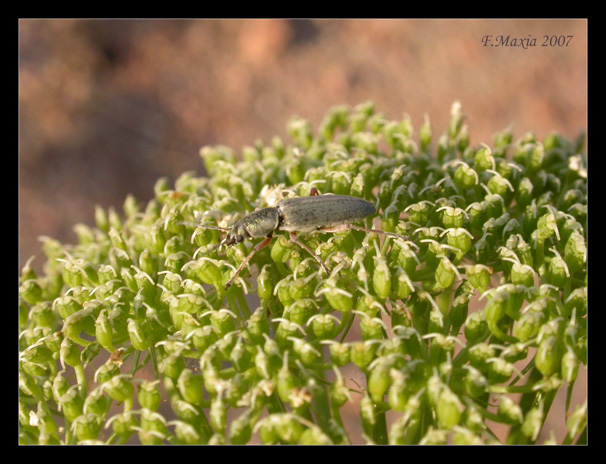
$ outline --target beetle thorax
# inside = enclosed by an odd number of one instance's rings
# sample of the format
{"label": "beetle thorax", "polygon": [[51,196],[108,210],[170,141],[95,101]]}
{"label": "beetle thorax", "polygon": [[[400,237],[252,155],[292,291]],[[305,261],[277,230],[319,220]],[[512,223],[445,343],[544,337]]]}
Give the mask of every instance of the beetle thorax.
{"label": "beetle thorax", "polygon": [[270,208],[261,209],[253,212],[234,224],[227,238],[226,243],[228,245],[241,242],[249,238],[260,238],[269,236],[280,226],[280,218],[277,208]]}

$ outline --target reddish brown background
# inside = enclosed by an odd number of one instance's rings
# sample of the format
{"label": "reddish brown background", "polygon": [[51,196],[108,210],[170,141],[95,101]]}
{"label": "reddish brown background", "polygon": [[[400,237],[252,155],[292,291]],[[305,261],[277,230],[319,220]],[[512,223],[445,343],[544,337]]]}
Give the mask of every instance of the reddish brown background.
{"label": "reddish brown background", "polygon": [[[490,143],[493,133],[512,124],[517,139],[530,130],[543,137],[554,130],[572,138],[587,126],[587,20],[23,20],[19,21],[19,267],[32,255],[38,255],[33,267],[39,268],[44,260],[36,237],[44,234],[68,243],[76,240],[72,227],[79,222],[94,225],[94,205],[120,209],[129,192],[145,203],[151,198],[154,182],[163,175],[173,180],[186,169],[204,173],[197,151],[205,144],[226,144],[237,150],[259,138],[267,142],[275,134],[286,138],[286,123],[295,113],[317,124],[332,105],[374,101],[378,110],[394,120],[407,112],[418,129],[426,113],[430,116],[436,137],[445,130],[451,105],[456,99],[462,102],[473,144]],[[504,36],[536,39],[537,47],[483,47],[482,36]],[[567,47],[540,47],[544,35],[573,36]]]}

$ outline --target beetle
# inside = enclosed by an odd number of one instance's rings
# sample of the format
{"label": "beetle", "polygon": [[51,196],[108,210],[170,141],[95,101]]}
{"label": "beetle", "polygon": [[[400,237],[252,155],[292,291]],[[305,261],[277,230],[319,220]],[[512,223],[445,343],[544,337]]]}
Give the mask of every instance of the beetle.
{"label": "beetle", "polygon": [[249,239],[265,238],[257,244],[240,265],[233,276],[227,283],[225,289],[229,288],[245,266],[256,253],[269,245],[276,230],[283,230],[289,232],[291,240],[304,249],[330,274],[330,270],[321,258],[305,244],[298,239],[297,233],[306,233],[314,231],[329,232],[337,232],[352,229],[378,233],[405,239],[409,239],[397,234],[361,227],[354,224],[376,213],[377,209],[374,204],[361,198],[351,196],[326,194],[321,196],[315,187],[311,189],[310,196],[289,198],[278,201],[274,207],[266,207],[255,211],[247,215],[238,221],[230,228],[193,224],[199,227],[225,231],[229,233],[217,247],[222,245],[231,246]]}

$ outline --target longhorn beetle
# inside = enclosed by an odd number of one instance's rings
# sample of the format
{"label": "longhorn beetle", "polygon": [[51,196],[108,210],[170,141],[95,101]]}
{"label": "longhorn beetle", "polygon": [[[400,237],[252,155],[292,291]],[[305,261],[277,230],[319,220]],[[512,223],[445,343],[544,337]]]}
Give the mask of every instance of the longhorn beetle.
{"label": "longhorn beetle", "polygon": [[225,228],[185,222],[184,224],[228,232],[227,236],[215,248],[225,245],[230,246],[248,239],[265,238],[257,244],[244,260],[231,278],[227,283],[225,289],[229,288],[245,266],[256,253],[270,244],[275,230],[283,230],[290,233],[290,239],[304,249],[330,274],[330,270],[321,258],[305,244],[298,239],[296,233],[305,233],[313,231],[330,232],[338,232],[352,229],[398,237],[398,238],[409,239],[397,234],[353,225],[378,211],[371,202],[357,197],[329,194],[321,196],[314,186],[310,191],[310,196],[289,198],[278,201],[275,207],[267,207],[254,211],[235,223],[231,228]]}

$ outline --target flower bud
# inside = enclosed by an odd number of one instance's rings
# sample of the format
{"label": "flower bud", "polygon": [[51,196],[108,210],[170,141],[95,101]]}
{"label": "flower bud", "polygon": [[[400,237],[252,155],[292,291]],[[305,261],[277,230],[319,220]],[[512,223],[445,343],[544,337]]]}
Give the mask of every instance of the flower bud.
{"label": "flower bud", "polygon": [[294,337],[290,339],[293,343],[293,348],[294,352],[298,355],[298,359],[306,366],[311,366],[318,363],[322,361],[322,354],[311,345],[310,343],[303,339]]}
{"label": "flower bud", "polygon": [[29,312],[29,316],[34,323],[36,327],[41,327],[52,328],[55,322],[55,316],[53,312],[51,303],[47,301],[42,302],[34,305]]}
{"label": "flower bud", "polygon": [[481,235],[482,231],[482,227],[487,218],[486,211],[487,207],[485,202],[472,202],[466,209],[467,214],[468,218],[468,230],[475,235]]}
{"label": "flower bud", "polygon": [[171,421],[170,424],[175,426],[174,430],[174,434],[177,440],[177,443],[187,445],[195,445],[204,443],[202,435],[199,432],[195,427],[188,423],[183,421],[179,421]]}
{"label": "flower bud", "polygon": [[150,339],[150,335],[146,332],[148,332],[146,326],[140,324],[138,320],[129,318],[128,321],[128,333],[132,346],[137,350],[141,351],[145,351],[151,346]]}
{"label": "flower bud", "polygon": [[302,299],[297,299],[285,310],[284,316],[289,320],[299,325],[303,325],[307,323],[307,322],[311,316],[318,313],[318,309],[317,305],[313,299],[307,298]]}
{"label": "flower bud", "polygon": [[138,272],[133,275],[137,286],[137,291],[141,293],[146,301],[154,301],[156,294],[157,289],[156,284],[149,275],[143,272]]}
{"label": "flower bud", "polygon": [[486,369],[489,363],[489,360],[496,356],[496,351],[494,347],[488,344],[484,343],[477,343],[469,348],[469,356],[470,364],[474,367],[482,371]]}
{"label": "flower bud", "polygon": [[448,388],[444,388],[439,395],[438,401],[436,407],[436,413],[439,426],[444,429],[451,429],[457,425],[458,425],[461,420],[464,408],[462,403],[458,396]]}
{"label": "flower bud", "polygon": [[460,261],[472,247],[472,236],[468,230],[462,227],[458,227],[454,228],[447,229],[447,244],[459,250],[456,254],[456,262]]}
{"label": "flower bud", "polygon": [[200,405],[202,403],[203,395],[203,380],[201,375],[195,375],[190,369],[184,368],[181,371],[177,380],[177,386],[181,395],[186,402],[196,405]]}
{"label": "flower bud", "polygon": [[431,143],[433,134],[432,128],[431,124],[427,115],[424,116],[424,121],[419,130],[419,136],[421,147],[420,147],[422,152],[425,152]]}
{"label": "flower bud", "polygon": [[295,299],[291,296],[290,291],[290,284],[292,281],[292,276],[290,275],[283,279],[278,282],[274,289],[274,294],[277,295],[279,301],[284,307],[288,307],[292,304],[295,303]]}
{"label": "flower bud", "polygon": [[454,282],[457,273],[456,269],[452,263],[449,259],[442,256],[435,271],[434,276],[435,281],[434,290],[441,290],[449,288]]}
{"label": "flower bud", "polygon": [[522,315],[518,321],[516,321],[514,328],[514,335],[522,342],[527,342],[538,334],[539,330],[543,323],[545,318],[544,314],[542,312],[534,311],[528,311]]}
{"label": "flower bud", "polygon": [[312,332],[318,339],[323,340],[333,339],[336,336],[339,320],[335,317],[329,314],[318,314],[311,317],[308,321],[308,323],[311,323],[311,328]]}
{"label": "flower bud", "polygon": [[378,317],[382,308],[385,308],[380,301],[374,296],[366,292],[363,292],[363,295],[357,299],[355,307],[355,312],[361,315],[369,317]]}
{"label": "flower bud", "polygon": [[71,367],[80,367],[82,364],[80,351],[77,346],[68,338],[64,338],[61,344],[60,353],[60,358],[61,362]]}
{"label": "flower bud", "polygon": [[587,404],[586,402],[582,405],[578,405],[569,417],[566,423],[567,428],[569,436],[574,437],[578,435],[586,427],[587,421]]}
{"label": "flower bud", "polygon": [[497,414],[501,420],[508,424],[521,424],[524,418],[522,410],[520,406],[510,398],[503,395],[499,405]]}
{"label": "flower bud", "polygon": [[329,386],[329,392],[332,406],[337,408],[341,408],[346,402],[351,401],[351,397],[349,393],[348,389],[345,384],[344,380],[339,370],[335,366],[334,370],[336,374],[336,379]]}
{"label": "flower bud", "polygon": [[535,442],[543,426],[544,416],[543,410],[541,406],[531,408],[526,414],[520,430],[524,436],[528,437],[531,441]]}
{"label": "flower bud", "polygon": [[[19,387],[22,394],[40,399],[42,398],[43,394],[42,388],[30,373],[24,370],[19,370]],[[21,363],[21,367],[24,367],[25,363]],[[53,393],[55,391],[53,388]]]}
{"label": "flower bud", "polygon": [[216,261],[209,258],[200,258],[191,265],[191,271],[201,282],[218,287],[222,287],[223,274]]}
{"label": "flower bud", "polygon": [[392,283],[392,287],[395,294],[398,298],[404,300],[408,298],[412,292],[416,291],[415,290],[414,286],[408,274],[399,266],[398,266],[395,273],[393,274]]}
{"label": "flower bud", "polygon": [[180,420],[193,426],[198,430],[202,429],[201,424],[201,409],[183,400],[176,394],[171,401],[171,406],[176,416]]}
{"label": "flower bud", "polygon": [[491,293],[488,297],[488,301],[484,309],[484,316],[486,320],[489,324],[495,324],[501,320],[505,316],[507,308],[508,298],[509,300],[509,294],[503,290],[499,290]]}
{"label": "flower bud", "polygon": [[[291,298],[296,301],[312,296],[313,290],[317,284],[313,276],[309,276],[307,277],[301,277],[293,280],[289,287],[289,293]],[[293,263],[291,259],[291,266]]]}
{"label": "flower bud", "polygon": [[299,444],[304,445],[333,445],[334,443],[328,435],[323,432],[319,427],[315,426],[314,427],[308,428],[304,430],[299,439]]}
{"label": "flower bud", "polygon": [[69,384],[65,378],[61,373],[58,373],[53,380],[53,384],[51,388],[53,393],[53,397],[57,403],[61,400],[61,398],[69,389]]}
{"label": "flower bud", "polygon": [[483,312],[480,311],[469,314],[466,320],[464,330],[465,337],[470,344],[475,343],[486,336],[488,327],[484,316]]}
{"label": "flower bud", "polygon": [[97,383],[101,385],[108,381],[113,377],[119,375],[120,373],[119,363],[113,361],[111,357],[106,363],[99,367],[95,373],[95,379]]}
{"label": "flower bud", "polygon": [[492,272],[492,268],[481,264],[467,266],[466,270],[466,274],[470,284],[476,289],[483,293],[488,288],[490,284],[490,280]]}
{"label": "flower bud", "polygon": [[217,433],[223,433],[226,428],[226,415],[227,411],[224,403],[221,394],[219,394],[211,401],[209,414],[210,418],[210,423],[213,429]]}
{"label": "flower bud", "polygon": [[118,436],[125,440],[133,434],[138,426],[138,422],[137,421],[134,413],[130,411],[126,411],[113,416],[108,422],[108,426],[111,422],[113,432]]}
{"label": "flower bud", "polygon": [[489,146],[484,146],[477,151],[474,156],[474,169],[479,173],[483,171],[489,170],[495,168],[495,160],[492,151]]}
{"label": "flower bud", "polygon": [[292,343],[289,339],[300,337],[302,333],[305,333],[301,326],[293,322],[279,318],[280,323],[276,329],[275,336],[275,340],[281,348],[286,348],[290,347]]}
{"label": "flower bud", "polygon": [[566,351],[563,355],[561,361],[561,375],[563,380],[569,383],[575,382],[577,375],[580,361],[574,351],[571,347],[567,347]]}
{"label": "flower bud", "polygon": [[523,264],[517,262],[513,264],[511,270],[510,275],[512,283],[517,285],[521,285],[525,287],[532,287],[534,283],[534,280],[536,273],[533,268],[529,265]]}
{"label": "flower bud", "polygon": [[383,401],[383,397],[388,390],[391,383],[389,362],[384,358],[379,358],[379,361],[370,370],[368,378],[368,392],[373,401],[376,403]]}
{"label": "flower bud", "polygon": [[401,208],[393,202],[384,209],[384,214],[381,221],[382,230],[386,232],[394,232],[396,227],[399,222],[399,217],[401,212]]}
{"label": "flower bud", "polygon": [[270,265],[266,264],[259,273],[257,280],[258,288],[257,286],[258,295],[260,299],[263,304],[267,304],[273,293],[274,284],[273,284]]}
{"label": "flower bud", "polygon": [[424,201],[422,202],[416,203],[406,208],[404,212],[408,212],[409,218],[408,217],[409,222],[416,224],[420,226],[424,226],[428,221],[431,208],[431,203]]}
{"label": "flower bud", "polygon": [[335,282],[329,279],[324,282],[321,289],[316,293],[317,295],[321,294],[325,297],[329,304],[334,310],[342,312],[348,312],[353,308],[354,298],[351,293],[338,287]]}
{"label": "flower bud", "polygon": [[560,368],[562,356],[561,351],[560,344],[555,336],[549,336],[541,341],[538,347],[535,358],[535,366],[543,375],[547,377],[551,375]]}
{"label": "flower bud", "polygon": [[111,353],[115,350],[113,343],[113,332],[110,319],[109,319],[107,310],[103,309],[100,313],[95,322],[95,335],[97,340],[101,346],[109,352]]}
{"label": "flower bud", "polygon": [[342,343],[334,342],[329,345],[329,350],[332,362],[337,366],[340,367],[347,365],[351,360],[351,345],[347,343]]}
{"label": "flower bud", "polygon": [[230,311],[226,309],[221,309],[216,311],[212,310],[210,314],[210,322],[212,327],[216,330],[219,337],[220,338],[231,332],[235,331],[235,323],[236,315]]}
{"label": "flower bud", "polygon": [[569,237],[566,243],[564,253],[564,258],[570,272],[575,273],[585,268],[587,256],[587,249],[584,237],[579,231],[574,231]]}
{"label": "flower bud", "polygon": [[94,414],[82,414],[75,419],[72,425],[72,428],[78,441],[95,440],[99,433],[103,424],[102,418]]}
{"label": "flower bud", "polygon": [[483,395],[487,391],[488,383],[487,379],[482,374],[479,370],[473,367],[469,366],[467,368],[467,374],[464,381],[464,385],[465,391],[470,397],[474,398],[478,398]]}
{"label": "flower bud", "polygon": [[488,376],[490,384],[500,383],[504,382],[511,378],[514,372],[514,368],[513,364],[509,362],[502,358],[493,358],[489,360],[488,371]]}
{"label": "flower bud", "polygon": [[278,443],[279,437],[276,429],[277,417],[276,415],[270,415],[259,421],[255,427],[256,431],[258,428],[259,437],[263,444],[269,445]]}
{"label": "flower bud", "polygon": [[494,194],[501,196],[504,200],[508,205],[513,195],[514,189],[509,180],[504,177],[496,171],[490,171],[494,174],[488,182],[486,186],[489,191]]}
{"label": "flower bud", "polygon": [[291,414],[285,413],[287,414],[281,414],[276,416],[275,426],[275,430],[280,440],[287,444],[294,444],[298,442],[304,430],[303,425]]}
{"label": "flower bud", "polygon": [[273,366],[270,362],[270,359],[266,352],[262,350],[258,345],[257,347],[257,353],[254,359],[255,363],[256,370],[261,377],[265,379],[268,379],[272,377],[274,371]]}
{"label": "flower bud", "polygon": [[520,315],[520,310],[527,296],[527,287],[522,285],[509,284],[502,285],[499,289],[507,293],[507,303],[506,314],[513,320],[519,319]]}
{"label": "flower bud", "polygon": [[273,242],[270,253],[272,260],[277,263],[284,263],[288,261],[295,246],[295,243],[291,240],[284,236],[278,236]]}
{"label": "flower bud", "polygon": [[348,172],[338,171],[331,171],[327,173],[328,181],[328,185],[327,189],[331,192],[338,195],[348,195],[351,190],[352,179],[350,174]]}
{"label": "flower bud", "polygon": [[354,342],[351,346],[351,361],[358,367],[365,372],[366,369],[374,359],[377,351],[378,347],[374,339],[361,342]]}
{"label": "flower bud", "polygon": [[251,419],[252,421],[253,411],[251,410],[246,410],[245,412],[231,422],[229,429],[229,435],[230,443],[236,445],[243,445],[249,442],[252,434]]}
{"label": "flower bud", "polygon": [[464,191],[473,187],[479,183],[479,178],[477,172],[467,164],[463,162],[460,162],[453,176],[454,183],[460,191]]}
{"label": "flower bud", "polygon": [[298,384],[297,378],[293,375],[289,368],[288,363],[288,352],[285,352],[283,363],[281,368],[278,372],[276,386],[276,390],[280,399],[284,402],[290,402],[293,390]]}
{"label": "flower bud", "polygon": [[18,314],[18,324],[20,329],[23,329],[27,324],[29,320],[29,310],[30,312],[28,305],[21,299],[19,299]]}
{"label": "flower bud", "polygon": [[375,265],[372,280],[374,292],[378,296],[380,300],[385,300],[389,295],[391,291],[391,275],[390,270],[384,258],[380,257],[375,257]]}
{"label": "flower bud", "polygon": [[169,434],[166,422],[163,416],[156,412],[145,409],[141,409],[141,419],[139,435],[142,444],[158,444],[162,443],[164,439],[168,437]]}
{"label": "flower bud", "polygon": [[108,394],[111,398],[119,403],[126,401],[131,400],[133,395],[134,389],[130,379],[130,375],[116,375],[107,381],[103,384],[103,388]]}
{"label": "flower bud", "polygon": [[38,281],[34,279],[24,281],[19,288],[19,294],[21,298],[25,301],[30,304],[35,304],[43,301],[43,290]]}
{"label": "flower bud", "polygon": [[522,343],[513,343],[508,345],[506,349],[502,352],[502,354],[507,362],[514,363],[518,361],[526,359],[528,355],[528,346]]}
{"label": "flower bud", "polygon": [[468,316],[469,308],[470,295],[464,293],[458,294],[460,290],[457,290],[449,312],[447,316],[448,318],[448,322],[451,327],[450,332],[454,335],[458,334],[461,328],[465,322]]}
{"label": "flower bud", "polygon": [[540,241],[544,241],[554,235],[554,233],[559,240],[559,233],[556,222],[556,215],[551,212],[539,217],[537,224],[537,237]]}
{"label": "flower bud", "polygon": [[388,397],[388,403],[391,409],[395,411],[401,412],[406,410],[406,406],[408,402],[409,396],[406,383],[406,376],[401,372],[391,368],[390,375],[392,382],[387,391]]}
{"label": "flower bud", "polygon": [[152,381],[145,381],[139,385],[137,398],[140,406],[151,411],[156,411],[159,407],[162,399],[160,391],[158,387],[158,381],[150,382]]}
{"label": "flower bud", "polygon": [[570,278],[570,273],[567,265],[565,261],[559,254],[555,249],[552,250],[556,251],[556,256],[552,257],[547,267],[546,272],[544,277],[546,282],[558,288],[562,288],[565,284]]}
{"label": "flower bud", "polygon": [[88,414],[96,415],[100,417],[104,417],[107,413],[110,406],[111,402],[103,393],[101,388],[97,388],[90,393],[88,395],[84,401],[83,408],[83,413]]}
{"label": "flower bud", "polygon": [[384,338],[386,329],[384,324],[379,317],[374,317],[362,316],[360,320],[360,329],[361,335],[363,340],[380,340]]}
{"label": "flower bud", "polygon": [[66,419],[72,422],[83,413],[83,400],[76,386],[69,388],[66,393],[61,396],[60,401],[62,411]]}

